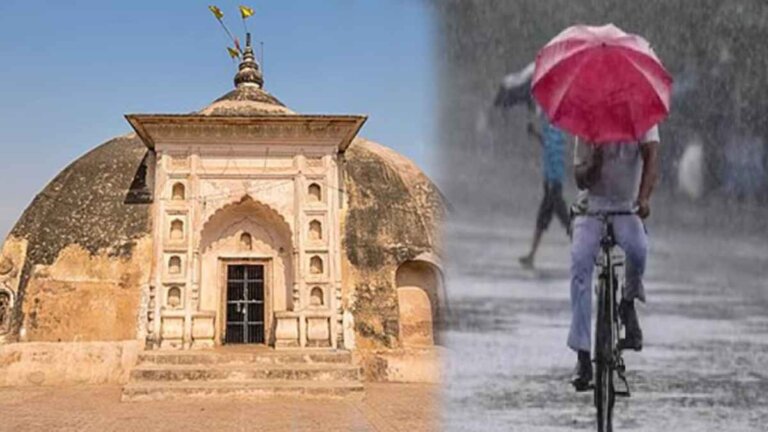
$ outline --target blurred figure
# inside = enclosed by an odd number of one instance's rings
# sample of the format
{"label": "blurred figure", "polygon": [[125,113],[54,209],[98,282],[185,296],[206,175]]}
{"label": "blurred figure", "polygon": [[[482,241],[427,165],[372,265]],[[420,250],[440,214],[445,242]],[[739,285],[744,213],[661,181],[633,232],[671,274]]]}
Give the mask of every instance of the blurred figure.
{"label": "blurred figure", "polygon": [[529,254],[519,258],[520,264],[527,268],[533,268],[535,256],[543,235],[555,214],[570,237],[570,220],[568,208],[563,197],[565,134],[552,125],[537,106],[535,110],[538,118],[538,128],[535,120],[529,123],[528,128],[529,134],[537,138],[542,148],[542,168],[544,193],[538,210],[532,244]]}
{"label": "blurred figure", "polygon": [[538,211],[531,249],[529,253],[519,259],[522,266],[528,268],[533,268],[535,256],[542,237],[552,220],[555,215],[570,236],[570,225],[568,208],[563,197],[565,138],[565,134],[551,124],[544,113],[535,103],[531,94],[531,82],[535,67],[535,63],[531,63],[522,70],[505,76],[500,89],[494,101],[494,106],[508,108],[521,104],[526,104],[529,114],[528,133],[537,139],[541,146],[542,152],[542,168],[544,193]]}
{"label": "blurred figure", "polygon": [[702,197],[704,190],[704,148],[698,136],[690,143],[686,147],[681,157],[678,167],[678,189],[691,199],[696,200]]}

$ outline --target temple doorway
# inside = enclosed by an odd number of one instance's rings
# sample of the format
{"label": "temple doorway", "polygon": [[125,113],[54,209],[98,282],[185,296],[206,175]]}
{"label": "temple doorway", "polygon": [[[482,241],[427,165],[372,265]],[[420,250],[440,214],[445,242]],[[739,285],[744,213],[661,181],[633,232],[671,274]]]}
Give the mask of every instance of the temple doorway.
{"label": "temple doorway", "polygon": [[227,265],[226,305],[225,314],[226,325],[224,339],[226,344],[265,344],[265,279],[264,265]]}

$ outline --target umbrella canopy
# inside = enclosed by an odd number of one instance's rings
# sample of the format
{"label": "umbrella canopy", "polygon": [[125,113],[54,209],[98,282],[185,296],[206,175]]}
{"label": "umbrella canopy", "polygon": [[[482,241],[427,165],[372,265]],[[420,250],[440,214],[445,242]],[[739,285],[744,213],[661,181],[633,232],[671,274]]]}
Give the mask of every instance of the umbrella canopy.
{"label": "umbrella canopy", "polygon": [[635,141],[669,114],[672,79],[646,40],[639,36],[627,34],[613,24],[597,27],[579,25],[567,28],[538,52],[532,84],[532,91],[535,98],[554,124],[573,134],[594,142]]}

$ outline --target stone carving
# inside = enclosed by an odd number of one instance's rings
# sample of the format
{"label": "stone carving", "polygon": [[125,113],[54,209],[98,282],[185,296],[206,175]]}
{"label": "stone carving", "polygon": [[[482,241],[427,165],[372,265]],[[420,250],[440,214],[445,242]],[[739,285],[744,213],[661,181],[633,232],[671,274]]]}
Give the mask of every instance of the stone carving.
{"label": "stone carving", "polygon": [[177,201],[181,201],[185,200],[185,188],[183,184],[181,183],[176,183],[173,185],[172,192],[172,200]]}
{"label": "stone carving", "polygon": [[184,236],[184,232],[183,223],[181,220],[175,219],[177,220],[172,221],[171,225],[170,240],[183,240]]}
{"label": "stone carving", "polygon": [[323,162],[322,158],[318,157],[319,158],[313,158],[311,157],[306,159],[306,163],[308,167],[313,168],[319,168],[323,166]]}
{"label": "stone carving", "polygon": [[308,190],[309,201],[312,202],[320,202],[322,199],[322,194],[320,184],[319,186],[317,183],[313,183],[309,185]]}
{"label": "stone carving", "polygon": [[9,258],[5,256],[3,256],[0,260],[0,276],[4,276],[10,274],[15,268],[13,261]]}
{"label": "stone carving", "polygon": [[181,305],[181,289],[178,287],[172,287],[168,290],[167,301],[167,305],[172,308],[179,308]]}
{"label": "stone carving", "polygon": [[199,124],[193,125],[181,123],[176,124],[168,123],[149,123],[144,125],[147,133],[157,141],[171,142],[179,142],[187,144],[199,142],[213,136],[234,143],[244,143],[267,139],[278,141],[283,140],[303,140],[314,143],[335,143],[346,138],[349,132],[349,124],[331,122],[323,127],[312,126],[307,123],[291,123],[275,121],[262,121],[256,124],[249,124],[231,125],[216,123]]}
{"label": "stone carving", "polygon": [[323,272],[323,263],[322,259],[318,256],[313,256],[310,260],[310,273],[313,274],[322,274]]}
{"label": "stone carving", "polygon": [[181,272],[181,258],[178,256],[172,256],[169,260],[169,266],[168,270],[169,274],[176,275],[180,274]]}
{"label": "stone carving", "polygon": [[14,292],[11,288],[11,280],[15,278],[17,273],[14,263],[9,257],[3,256],[0,260],[0,334],[7,333],[10,329],[10,324],[11,320],[14,296]]}
{"label": "stone carving", "polygon": [[11,291],[4,288],[0,286],[0,334],[7,333],[10,327],[10,323],[12,314],[13,300],[13,295]]}
{"label": "stone carving", "polygon": [[183,170],[189,168],[190,163],[189,157],[182,155],[176,155],[170,156],[169,154],[170,165],[172,169]]}
{"label": "stone carving", "polygon": [[322,227],[321,223],[317,220],[311,220],[309,227],[309,239],[315,241],[322,240]]}
{"label": "stone carving", "polygon": [[323,291],[321,287],[315,287],[311,290],[310,297],[310,306],[320,307],[324,305],[324,298]]}
{"label": "stone carving", "polygon": [[251,251],[253,248],[253,242],[251,234],[250,234],[246,232],[246,233],[241,234],[240,239],[240,249],[244,251]]}

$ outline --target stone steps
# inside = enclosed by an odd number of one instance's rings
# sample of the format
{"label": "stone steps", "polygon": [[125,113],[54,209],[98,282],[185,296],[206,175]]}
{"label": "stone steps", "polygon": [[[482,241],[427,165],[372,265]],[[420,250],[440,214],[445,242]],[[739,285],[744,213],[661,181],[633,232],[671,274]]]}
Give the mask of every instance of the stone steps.
{"label": "stone steps", "polygon": [[339,364],[316,364],[272,365],[248,364],[238,365],[228,364],[222,365],[141,365],[133,369],[130,374],[130,381],[135,382],[158,381],[227,381],[250,380],[298,380],[321,381],[360,381],[360,369],[351,365]]}
{"label": "stone steps", "polygon": [[277,352],[273,351],[253,352],[182,351],[166,352],[149,352],[140,354],[138,358],[138,364],[194,365],[203,364],[309,364],[317,363],[350,364],[352,360],[351,353],[344,351],[337,351],[326,350],[314,352],[300,351]]}
{"label": "stone steps", "polygon": [[344,397],[362,394],[361,368],[353,364],[350,352],[333,350],[303,350],[277,351],[265,349],[240,350],[236,349],[217,349],[205,351],[148,351],[140,354],[135,368],[130,372],[128,384],[123,388],[122,400],[129,401],[172,399],[184,397],[228,396],[243,397],[298,396],[307,397]]}
{"label": "stone steps", "polygon": [[264,381],[251,381],[227,382],[192,382],[152,383],[130,383],[123,388],[122,401],[139,401],[168,400],[184,398],[212,397],[259,398],[284,397],[288,396],[318,398],[337,398],[362,397],[364,388],[361,382],[331,382],[323,381],[317,382],[283,381],[274,380]]}

